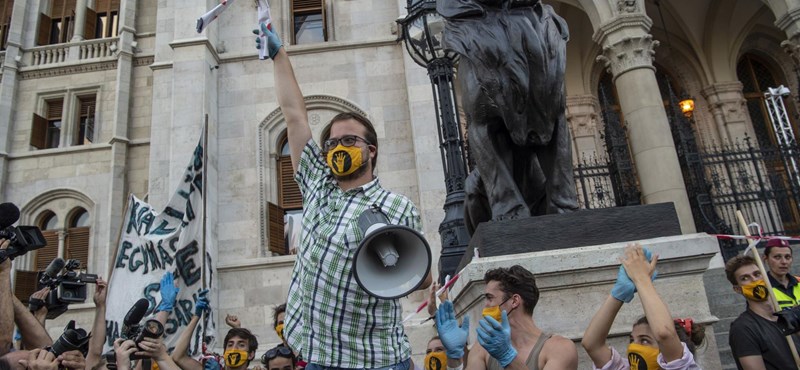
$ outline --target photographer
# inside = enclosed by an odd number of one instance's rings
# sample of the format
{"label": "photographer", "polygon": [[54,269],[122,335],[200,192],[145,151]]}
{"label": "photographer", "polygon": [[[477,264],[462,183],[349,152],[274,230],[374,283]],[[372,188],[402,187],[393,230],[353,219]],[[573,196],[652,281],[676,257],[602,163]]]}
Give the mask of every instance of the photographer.
{"label": "photographer", "polygon": [[[5,261],[0,262],[0,356],[7,354],[13,346],[14,318],[13,296],[11,288],[11,281],[10,272],[12,267],[10,260],[6,259]],[[10,243],[8,240],[0,239],[0,249],[7,249]]]}

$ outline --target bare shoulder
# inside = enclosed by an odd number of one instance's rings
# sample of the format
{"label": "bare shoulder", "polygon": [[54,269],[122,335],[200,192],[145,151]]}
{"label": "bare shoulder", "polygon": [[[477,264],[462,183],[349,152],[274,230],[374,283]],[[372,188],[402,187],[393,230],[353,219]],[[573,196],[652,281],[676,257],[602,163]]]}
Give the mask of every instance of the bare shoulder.
{"label": "bare shoulder", "polygon": [[554,335],[544,343],[539,360],[540,364],[540,368],[545,369],[576,369],[578,364],[577,353],[577,349],[575,343],[571,340],[562,336]]}

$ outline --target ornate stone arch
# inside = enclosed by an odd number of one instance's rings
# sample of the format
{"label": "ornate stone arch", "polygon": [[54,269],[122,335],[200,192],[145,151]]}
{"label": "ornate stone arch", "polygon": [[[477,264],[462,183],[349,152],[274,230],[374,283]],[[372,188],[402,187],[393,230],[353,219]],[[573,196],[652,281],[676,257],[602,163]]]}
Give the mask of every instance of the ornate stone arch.
{"label": "ornate stone arch", "polygon": [[[286,125],[282,111],[278,108],[270,113],[259,125],[257,133],[257,155],[260,193],[259,195],[261,256],[266,255],[265,243],[268,239],[268,226],[269,218],[267,203],[277,201],[277,190],[274,179],[277,172],[276,161],[280,153],[280,142],[286,130]],[[308,114],[308,119],[312,132],[312,137],[317,140],[322,130],[329,120],[338,113],[347,112],[355,112],[366,117],[370,117],[364,110],[354,103],[343,98],[329,95],[311,95],[304,98]]]}
{"label": "ornate stone arch", "polygon": [[[88,212],[92,220],[96,220],[97,210],[97,204],[88,196],[78,190],[70,188],[57,188],[42,193],[36,196],[23,205],[20,209],[20,217],[19,224],[24,225],[34,225],[40,218],[43,213],[50,212],[56,216],[58,221],[58,228],[63,230],[67,228],[69,219],[74,213],[76,209],[82,208]],[[34,260],[32,254],[28,253],[22,257],[21,265],[30,268]],[[100,229],[92,226],[90,240],[96,240],[96,235]],[[88,266],[93,257],[93,249],[91,245],[89,247],[89,261],[84,261]]]}

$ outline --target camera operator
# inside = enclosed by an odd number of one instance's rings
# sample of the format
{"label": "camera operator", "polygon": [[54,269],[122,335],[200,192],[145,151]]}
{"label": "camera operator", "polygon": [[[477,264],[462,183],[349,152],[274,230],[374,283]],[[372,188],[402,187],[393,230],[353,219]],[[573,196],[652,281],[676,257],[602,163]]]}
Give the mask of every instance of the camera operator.
{"label": "camera operator", "polygon": [[[13,295],[11,289],[11,279],[10,274],[12,266],[10,260],[6,259],[5,261],[0,262],[0,356],[7,354],[13,346],[14,318]],[[7,249],[10,243],[8,240],[0,239],[0,249]]]}
{"label": "camera operator", "polygon": [[95,304],[95,312],[94,323],[92,329],[92,336],[89,342],[89,347],[86,358],[86,364],[88,369],[92,369],[101,362],[103,347],[106,337],[105,315],[106,309],[107,283],[100,277],[98,277],[95,291],[93,296],[93,300]]}

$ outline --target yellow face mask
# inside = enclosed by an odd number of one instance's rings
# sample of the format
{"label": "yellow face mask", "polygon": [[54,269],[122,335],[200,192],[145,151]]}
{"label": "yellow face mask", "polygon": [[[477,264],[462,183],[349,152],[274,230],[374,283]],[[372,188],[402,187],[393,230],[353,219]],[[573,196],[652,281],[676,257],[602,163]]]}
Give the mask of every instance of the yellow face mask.
{"label": "yellow face mask", "polygon": [[427,354],[424,360],[424,366],[425,370],[446,370],[447,357],[446,353],[442,351],[434,351]]}
{"label": "yellow face mask", "polygon": [[746,285],[741,287],[743,295],[749,300],[757,302],[763,302],[767,300],[769,295],[767,289],[766,285],[763,279],[754,281]]}
{"label": "yellow face mask", "polygon": [[356,145],[348,147],[346,147],[340,144],[327,153],[327,163],[334,175],[339,176],[346,176],[353,173],[363,165],[362,158],[362,149]]}
{"label": "yellow face mask", "polygon": [[284,328],[284,324],[282,323],[280,324],[279,324],[274,328],[277,335],[281,341],[284,341],[283,332]]}
{"label": "yellow face mask", "polygon": [[235,368],[240,367],[246,364],[248,360],[248,352],[244,350],[230,349],[225,351],[223,355],[225,362],[227,368]]}
{"label": "yellow face mask", "polygon": [[630,370],[656,370],[661,368],[658,365],[657,359],[660,352],[657,348],[634,343],[630,343],[627,349],[627,355],[630,366]]}
{"label": "yellow face mask", "polygon": [[[501,303],[499,305],[485,308],[482,311],[482,316],[489,316],[495,319],[498,323],[502,323],[502,310],[500,307],[512,297],[509,297]],[[507,315],[511,313],[516,307],[515,307],[508,311]]]}

